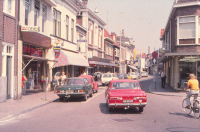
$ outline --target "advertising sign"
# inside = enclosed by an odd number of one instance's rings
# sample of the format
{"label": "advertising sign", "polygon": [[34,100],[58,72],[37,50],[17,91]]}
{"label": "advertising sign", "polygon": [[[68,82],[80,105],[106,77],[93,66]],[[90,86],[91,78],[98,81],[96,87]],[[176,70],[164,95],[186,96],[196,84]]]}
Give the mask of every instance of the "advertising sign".
{"label": "advertising sign", "polygon": [[21,29],[21,31],[32,32],[39,32],[40,30],[39,31],[39,27],[35,26],[31,27],[32,26],[23,26]]}
{"label": "advertising sign", "polygon": [[44,52],[43,48],[38,47],[26,44],[23,44],[23,54],[26,55],[36,56],[39,57],[43,57],[43,52]]}

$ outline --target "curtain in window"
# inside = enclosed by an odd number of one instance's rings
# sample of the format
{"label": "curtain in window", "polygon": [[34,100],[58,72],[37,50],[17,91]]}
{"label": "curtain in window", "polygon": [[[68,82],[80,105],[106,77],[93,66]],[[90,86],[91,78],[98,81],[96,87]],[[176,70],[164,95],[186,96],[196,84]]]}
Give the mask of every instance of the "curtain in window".
{"label": "curtain in window", "polygon": [[183,38],[181,39],[188,38],[194,38],[195,36],[195,23],[180,23],[179,26],[179,39],[180,39]]}

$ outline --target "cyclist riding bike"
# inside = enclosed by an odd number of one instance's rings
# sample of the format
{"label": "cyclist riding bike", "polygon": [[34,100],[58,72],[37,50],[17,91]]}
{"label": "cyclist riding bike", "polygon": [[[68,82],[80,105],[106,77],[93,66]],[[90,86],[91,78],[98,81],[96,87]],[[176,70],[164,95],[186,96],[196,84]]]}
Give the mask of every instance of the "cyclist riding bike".
{"label": "cyclist riding bike", "polygon": [[[199,83],[194,74],[190,74],[189,76],[190,78],[187,84],[186,90],[190,88],[189,87],[191,88],[187,95],[187,104],[186,108],[190,109],[190,104],[191,106],[190,101],[190,97],[194,94],[199,94]],[[196,96],[195,100],[197,98]]]}

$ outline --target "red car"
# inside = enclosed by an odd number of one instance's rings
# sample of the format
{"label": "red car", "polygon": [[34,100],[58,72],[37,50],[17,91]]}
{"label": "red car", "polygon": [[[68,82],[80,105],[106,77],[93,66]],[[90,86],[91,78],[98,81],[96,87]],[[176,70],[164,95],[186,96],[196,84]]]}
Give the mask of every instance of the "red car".
{"label": "red car", "polygon": [[93,78],[93,76],[89,75],[80,75],[79,77],[83,78],[87,78],[89,80],[89,84],[90,82],[93,86],[93,93],[97,92],[96,93],[99,91],[98,90],[98,83],[95,82]]}
{"label": "red car", "polygon": [[123,79],[124,80],[112,80],[108,86],[108,87],[105,91],[105,95],[106,103],[109,109],[109,112],[111,112],[115,109],[113,108],[121,108],[128,109],[132,107],[137,107],[139,108],[139,112],[143,112],[144,107],[147,105],[147,98],[146,93],[142,91],[138,82],[138,81],[131,80],[127,80]]}

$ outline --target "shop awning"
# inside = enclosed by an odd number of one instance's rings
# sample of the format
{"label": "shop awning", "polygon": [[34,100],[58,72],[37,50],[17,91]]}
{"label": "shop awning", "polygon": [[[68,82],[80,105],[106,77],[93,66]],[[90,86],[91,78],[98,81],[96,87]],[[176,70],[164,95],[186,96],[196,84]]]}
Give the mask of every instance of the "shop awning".
{"label": "shop awning", "polygon": [[101,65],[106,66],[112,66],[117,67],[118,65],[110,63],[107,63],[95,61],[89,61],[89,64]]}
{"label": "shop awning", "polygon": [[57,53],[55,53],[55,61],[57,61],[57,63],[53,66],[56,67],[68,65],[83,66],[85,67],[86,65],[86,67],[89,66],[87,59],[82,55],[80,54],[74,53],[67,51],[63,51],[63,50]]}
{"label": "shop awning", "polygon": [[127,65],[132,69],[136,69],[136,70],[138,69],[134,66]]}

